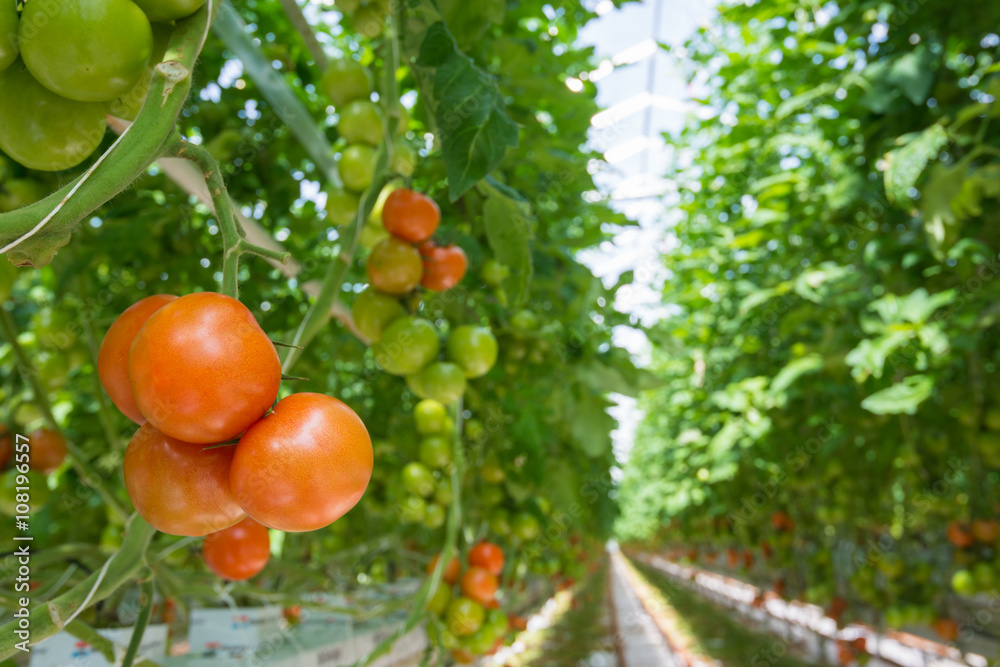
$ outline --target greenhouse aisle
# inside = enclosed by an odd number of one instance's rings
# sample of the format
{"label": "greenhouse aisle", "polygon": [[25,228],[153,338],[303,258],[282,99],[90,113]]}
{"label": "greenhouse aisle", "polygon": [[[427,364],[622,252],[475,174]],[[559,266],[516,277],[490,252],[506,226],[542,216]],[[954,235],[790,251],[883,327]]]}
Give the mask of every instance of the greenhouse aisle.
{"label": "greenhouse aisle", "polygon": [[626,575],[623,557],[620,553],[616,552],[611,555],[611,600],[615,621],[616,635],[619,645],[619,654],[625,667],[637,667],[647,665],[661,665],[671,667],[685,664],[677,660],[650,614],[646,611]]}

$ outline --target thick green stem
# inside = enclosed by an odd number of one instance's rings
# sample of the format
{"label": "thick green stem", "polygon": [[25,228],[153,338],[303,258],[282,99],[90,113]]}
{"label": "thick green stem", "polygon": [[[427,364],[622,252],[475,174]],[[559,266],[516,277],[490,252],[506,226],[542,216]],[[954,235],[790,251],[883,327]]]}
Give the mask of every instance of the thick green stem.
{"label": "thick green stem", "polygon": [[[132,515],[120,549],[105,564],[101,570],[93,573],[79,584],[57,598],[32,609],[29,616],[30,630],[30,641],[33,645],[60,632],[84,609],[106,598],[121,586],[133,580],[143,566],[145,552],[156,531],[138,515]],[[15,620],[0,627],[0,661],[15,655],[19,650],[17,645],[26,639],[18,635],[19,623]]]}
{"label": "thick green stem", "polygon": [[303,350],[329,321],[340,297],[341,289],[354,258],[364,224],[374,207],[379,195],[389,179],[389,169],[393,154],[393,140],[400,120],[399,105],[399,86],[395,75],[399,67],[398,18],[394,16],[387,22],[384,32],[380,94],[386,112],[383,124],[383,139],[378,151],[372,182],[362,196],[357,215],[345,232],[340,253],[329,264],[319,293],[303,318],[291,344],[301,349],[289,349],[283,362],[283,372],[288,372],[301,355]]}
{"label": "thick green stem", "polygon": [[329,61],[323,48],[304,15],[296,0],[279,0],[292,26],[299,32],[315,62],[317,68],[323,71],[327,68]]}
{"label": "thick green stem", "polygon": [[209,0],[206,6],[189,18],[179,22],[172,36],[165,58],[154,70],[147,99],[135,121],[103,155],[83,175],[37,203],[0,215],[0,254],[7,253],[15,264],[43,265],[49,261],[59,247],[68,243],[73,227],[126,188],[137,178],[142,175],[160,154],[160,148],[170,136],[178,116],[191,87],[191,75],[213,17],[219,6],[219,0]]}
{"label": "thick green stem", "polygon": [[[32,389],[34,400],[50,428],[57,431],[61,430],[53,415],[46,391],[42,385],[38,374],[17,339],[17,329],[12,316],[6,309],[0,308],[0,327],[11,345],[19,364],[22,374]],[[127,519],[128,513],[103,483],[104,476],[89,463],[81,450],[68,440],[66,446],[71,463],[86,484],[93,489],[122,520]]]}
{"label": "thick green stem", "polygon": [[163,155],[186,159],[197,165],[206,181],[218,220],[223,242],[222,293],[238,299],[238,265],[243,234],[237,223],[232,202],[225,184],[221,169],[216,159],[204,147],[188,142],[176,134],[165,147]]}

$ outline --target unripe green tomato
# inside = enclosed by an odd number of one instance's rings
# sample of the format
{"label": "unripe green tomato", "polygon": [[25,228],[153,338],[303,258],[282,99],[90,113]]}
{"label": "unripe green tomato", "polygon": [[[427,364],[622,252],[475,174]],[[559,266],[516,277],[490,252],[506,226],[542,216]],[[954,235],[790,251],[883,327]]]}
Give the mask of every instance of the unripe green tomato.
{"label": "unripe green tomato", "polygon": [[0,213],[12,211],[19,209],[39,201],[49,194],[46,187],[32,178],[19,178],[9,180],[0,185]]}
{"label": "unripe green tomato", "polygon": [[339,164],[339,169],[342,180],[347,189],[357,192],[362,192],[367,189],[373,180],[377,155],[372,147],[361,144],[353,144],[344,149]]}
{"label": "unripe green tomato", "polygon": [[377,3],[370,2],[364,4],[355,11],[353,16],[352,24],[356,32],[365,36],[371,40],[381,35],[385,25],[388,14],[385,9]]}
{"label": "unripe green tomato", "polygon": [[359,237],[359,243],[365,248],[369,250],[373,249],[383,242],[390,238],[390,234],[380,225],[373,224],[366,222],[362,227],[361,233]]}
{"label": "unripe green tomato", "polygon": [[474,419],[469,419],[464,424],[464,433],[466,438],[474,442],[482,440],[486,434],[485,428],[481,421]]}
{"label": "unripe green tomato", "polygon": [[478,489],[479,500],[481,504],[487,507],[492,507],[498,505],[504,501],[506,497],[504,490],[500,486],[493,484],[489,484]]}
{"label": "unripe green tomato", "polygon": [[494,259],[489,259],[483,264],[480,275],[484,283],[492,287],[498,287],[509,276],[510,272],[509,268]]}
{"label": "unripe green tomato", "polygon": [[441,580],[434,594],[428,602],[428,610],[437,615],[441,616],[445,613],[452,598],[452,588],[445,582]]}
{"label": "unripe green tomato", "polygon": [[534,312],[525,309],[518,312],[511,319],[511,327],[516,333],[525,334],[535,331],[539,325],[539,318]]}
{"label": "unripe green tomato", "polygon": [[17,58],[19,52],[17,40],[19,16],[15,2],[0,3],[0,71],[7,69]]}
{"label": "unripe green tomato", "polygon": [[436,481],[431,471],[424,464],[417,462],[411,462],[404,467],[402,471],[402,482],[405,489],[411,493],[425,498],[430,496],[436,491]]}
{"label": "unripe green tomato", "polygon": [[384,330],[396,320],[406,315],[405,310],[396,298],[369,287],[357,297],[352,308],[352,317],[359,330],[374,343],[381,340]]}
{"label": "unripe green tomato", "polygon": [[451,405],[461,398],[466,388],[466,382],[465,375],[460,367],[456,364],[448,362],[435,362],[426,366],[414,376],[407,376],[408,386],[419,396],[436,400],[446,405]]}
{"label": "unripe green tomato", "polygon": [[531,541],[537,538],[541,531],[540,525],[537,520],[532,514],[522,513],[516,516],[513,520],[511,526],[512,535],[517,538],[523,541]]}
{"label": "unripe green tomato", "polygon": [[485,609],[478,603],[468,597],[460,597],[455,599],[448,605],[447,614],[447,623],[449,631],[459,637],[470,635],[480,628],[485,618]]}
{"label": "unripe green tomato", "polygon": [[133,0],[146,14],[150,21],[159,22],[167,22],[182,19],[191,15],[204,5],[206,0]]}
{"label": "unripe green tomato", "polygon": [[400,520],[404,523],[419,523],[423,520],[426,510],[426,501],[422,498],[418,496],[407,496],[398,508],[399,516]]}
{"label": "unripe green tomato", "polygon": [[427,505],[423,521],[423,525],[427,528],[433,530],[437,529],[444,525],[447,515],[444,507],[435,503],[432,503]]}
{"label": "unripe green tomato", "polygon": [[66,99],[84,102],[109,102],[128,92],[140,81],[153,52],[153,33],[147,16],[130,0],[61,0],[57,3],[44,0],[34,0],[25,5],[19,27],[18,43],[22,59],[31,75],[44,87]]}
{"label": "unripe green tomato", "polygon": [[359,99],[348,103],[340,113],[337,128],[342,138],[349,144],[366,143],[375,146],[380,145],[383,135],[383,127],[382,112],[379,106],[372,101]]}
{"label": "unripe green tomato", "polygon": [[373,91],[373,80],[370,71],[360,63],[350,58],[344,58],[330,63],[323,75],[321,85],[324,91],[335,107],[340,107],[354,100],[361,99],[368,99]]}
{"label": "unripe green tomato", "polygon": [[[27,514],[33,514],[40,510],[49,500],[51,493],[48,487],[46,476],[39,471],[31,470],[23,474],[12,468],[0,477],[0,511],[9,516],[13,516],[23,513],[18,511],[18,505],[23,504],[27,506],[28,510]],[[18,495],[23,495],[19,499]]]}
{"label": "unripe green tomato", "polygon": [[416,169],[416,164],[418,157],[417,153],[407,142],[397,139],[394,143],[393,155],[390,167],[391,171],[405,177],[409,177],[413,175]]}
{"label": "unripe green tomato", "polygon": [[446,407],[438,401],[431,399],[426,399],[419,402],[414,409],[414,418],[417,430],[422,435],[432,435],[446,433],[449,419]]}
{"label": "unripe green tomato", "polygon": [[449,506],[453,500],[453,492],[450,478],[446,477],[438,481],[433,498],[434,502],[443,506]]}
{"label": "unripe green tomato", "polygon": [[489,523],[490,531],[494,534],[503,537],[508,537],[511,533],[511,527],[508,512],[502,508],[498,508],[491,513],[489,519]]}
{"label": "unripe green tomato", "polygon": [[410,316],[406,316],[396,320],[384,329],[381,340],[372,346],[376,362],[383,371],[395,375],[408,375],[419,371],[438,355],[440,344],[435,327],[427,320]]}
{"label": "unripe green tomato", "polygon": [[360,205],[360,197],[356,194],[339,189],[328,191],[326,204],[327,220],[337,226],[343,226],[349,224],[355,220],[358,214],[358,210]]}
{"label": "unripe green tomato", "polygon": [[447,357],[460,366],[466,378],[478,378],[489,372],[496,362],[498,354],[498,342],[491,330],[485,327],[470,325],[463,325],[453,330],[449,337],[446,348]]}
{"label": "unripe green tomato", "polygon": [[106,127],[106,106],[100,103],[76,102],[59,96],[38,83],[27,69],[14,65],[0,74],[0,146],[4,153],[25,167],[41,171],[61,171],[78,165],[91,155],[103,139]]}
{"label": "unripe green tomato", "polygon": [[356,11],[361,4],[361,0],[335,0],[334,5],[337,10],[345,14],[350,14]]}
{"label": "unripe green tomato", "polygon": [[495,638],[490,628],[484,623],[477,631],[467,636],[463,637],[460,643],[462,647],[474,654],[483,654],[490,650],[495,642]]}
{"label": "unripe green tomato", "polygon": [[436,435],[426,437],[422,439],[419,447],[419,459],[426,465],[432,468],[443,468],[452,462],[452,448],[450,440],[447,436]]}
{"label": "unripe green tomato", "polygon": [[505,478],[505,473],[498,460],[495,456],[489,456],[480,469],[480,473],[484,481],[490,484],[499,484],[503,482]]}

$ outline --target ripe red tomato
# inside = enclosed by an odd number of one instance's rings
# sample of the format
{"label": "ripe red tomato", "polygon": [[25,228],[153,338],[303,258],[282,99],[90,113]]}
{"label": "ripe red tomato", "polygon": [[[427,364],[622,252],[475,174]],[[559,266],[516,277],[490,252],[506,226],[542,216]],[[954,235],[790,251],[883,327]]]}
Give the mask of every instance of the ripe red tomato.
{"label": "ripe red tomato", "polygon": [[186,442],[203,444],[224,442],[238,436],[265,414],[276,398],[281,378],[280,362],[275,348],[247,308],[237,300],[221,294],[206,292],[187,295],[170,302],[152,315],[136,336],[129,356],[128,371],[136,402],[143,416],[165,434]]}
{"label": "ripe red tomato", "polygon": [[487,570],[481,567],[472,566],[462,575],[460,586],[463,595],[482,604],[485,604],[494,598],[498,588],[498,582],[496,577]]}
{"label": "ripe red tomato", "polygon": [[413,247],[404,241],[390,237],[380,243],[372,250],[366,265],[367,273],[372,286],[379,291],[397,295],[404,294],[414,289],[421,281],[423,267],[420,253]]}
{"label": "ripe red tomato", "polygon": [[203,546],[203,557],[210,570],[221,578],[233,581],[240,581],[248,579],[259,573],[267,564],[270,554],[269,530],[249,517],[232,526],[206,536]]}
{"label": "ripe red tomato", "polygon": [[102,342],[97,359],[97,371],[102,385],[117,408],[130,419],[140,425],[146,422],[135,401],[128,376],[128,364],[129,352],[136,335],[150,317],[163,306],[178,298],[173,295],[153,295],[138,301],[123,312],[109,328]]}
{"label": "ripe red tomato", "polygon": [[66,439],[60,432],[46,428],[41,428],[29,434],[29,467],[47,474],[58,468],[63,462],[67,454]]}
{"label": "ripe red tomato", "polygon": [[446,291],[456,286],[462,279],[466,273],[468,261],[464,251],[457,245],[439,246],[429,241],[419,246],[419,251],[423,258],[423,275],[420,284],[431,291]]}
{"label": "ripe red tomato", "polygon": [[505,557],[500,547],[492,543],[484,541],[479,543],[470,550],[468,557],[468,561],[471,566],[481,567],[495,576],[499,576],[503,569]]}
{"label": "ripe red tomato", "polygon": [[440,223],[440,209],[434,200],[423,194],[404,188],[393,191],[386,199],[382,214],[383,225],[390,234],[412,243],[420,243],[430,238]]}
{"label": "ripe red tomato", "polygon": [[147,422],[134,434],[126,450],[123,468],[126,489],[137,512],[153,527],[168,534],[184,536],[203,536],[233,525],[246,517],[230,488],[229,474],[235,448],[231,446],[205,448],[167,436]]}
{"label": "ripe red tomato", "polygon": [[271,413],[249,428],[237,445],[230,476],[235,495],[246,513],[267,527],[288,532],[299,532],[315,530],[331,524],[352,508],[360,500],[368,485],[373,467],[373,449],[367,429],[356,413],[338,399],[315,393],[297,393],[280,400]]}
{"label": "ripe red tomato", "polygon": [[[461,571],[461,566],[458,557],[451,557],[442,574],[442,578],[448,585],[453,585],[458,581]],[[427,575],[430,575],[436,567],[437,563],[440,558],[440,554],[436,554],[426,568]]]}

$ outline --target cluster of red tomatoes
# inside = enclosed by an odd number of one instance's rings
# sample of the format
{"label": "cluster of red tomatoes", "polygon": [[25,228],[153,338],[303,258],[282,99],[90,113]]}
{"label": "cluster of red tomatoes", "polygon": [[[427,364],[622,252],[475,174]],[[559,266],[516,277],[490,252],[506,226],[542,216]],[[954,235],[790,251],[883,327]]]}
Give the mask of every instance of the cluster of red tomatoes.
{"label": "cluster of red tomatoes", "polygon": [[26,3],[19,14],[16,2],[0,2],[0,92],[0,149],[24,166],[41,171],[60,171],[76,166],[91,155],[104,138],[107,114],[133,120],[147,97],[154,65],[163,59],[171,30],[169,23],[192,15],[206,0],[61,0],[57,2],[38,0]]}
{"label": "cluster of red tomatoes", "polygon": [[[500,547],[484,540],[471,548],[467,557],[468,566],[463,572],[459,559],[454,557],[443,567],[442,580],[428,603],[428,609],[444,621],[444,628],[433,622],[428,626],[432,639],[451,652],[458,663],[471,663],[480,655],[488,655],[498,651],[516,624],[499,607],[496,597],[499,587],[499,579],[504,567],[505,557]],[[426,569],[429,576],[436,568],[440,556],[435,556]]]}
{"label": "cluster of red tomatoes", "polygon": [[117,407],[140,426],[127,447],[123,464],[126,488],[138,513],[157,529],[173,535],[201,536],[227,529],[231,530],[206,543],[206,559],[211,564],[212,545],[234,539],[234,534],[266,535],[265,527],[292,532],[312,531],[329,525],[351,509],[365,492],[374,466],[370,436],[358,415],[340,400],[317,393],[293,393],[276,402],[282,375],[277,350],[246,307],[234,298],[205,291],[184,296],[156,295],[141,300],[122,313],[106,333],[97,358],[100,380]]}
{"label": "cluster of red tomatoes", "polygon": [[387,373],[406,377],[410,389],[420,397],[434,399],[445,405],[453,404],[464,394],[467,379],[484,376],[497,362],[498,342],[489,328],[473,325],[458,326],[450,332],[445,349],[447,359],[438,361],[441,345],[437,330],[429,320],[409,315],[398,298],[421,286],[433,291],[446,291],[459,283],[466,272],[467,264],[465,253],[457,246],[439,246],[430,240],[440,221],[440,212],[435,202],[425,195],[406,189],[396,189],[387,197],[382,212],[383,225],[390,236],[372,249],[366,267],[371,286],[357,297],[352,310],[354,321],[363,334],[371,340],[376,363]]}

